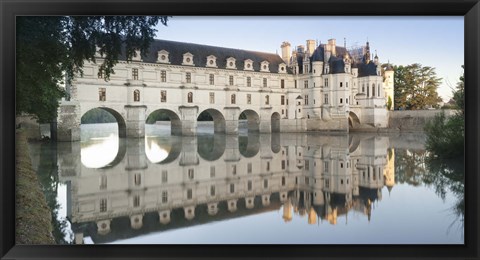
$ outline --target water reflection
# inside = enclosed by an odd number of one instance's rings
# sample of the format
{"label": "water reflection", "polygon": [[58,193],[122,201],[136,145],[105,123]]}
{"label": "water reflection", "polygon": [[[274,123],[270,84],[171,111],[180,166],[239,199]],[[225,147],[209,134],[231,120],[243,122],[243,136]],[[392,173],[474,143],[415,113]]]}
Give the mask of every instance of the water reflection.
{"label": "water reflection", "polygon": [[335,225],[338,219],[351,211],[359,213],[367,220],[371,219],[375,202],[382,199],[382,188],[386,187],[391,190],[397,178],[395,161],[398,157],[390,146],[389,137],[365,135],[327,135],[283,134],[249,134],[245,136],[219,135],[204,135],[196,137],[148,136],[144,139],[117,139],[117,143],[108,138],[91,140],[80,143],[59,143],[58,163],[60,180],[69,184],[68,203],[68,214],[71,221],[76,243],[82,243],[85,236],[89,236],[96,243],[103,243],[144,234],[261,213],[281,210],[283,220],[288,223],[296,216],[303,218],[310,224],[326,221]]}

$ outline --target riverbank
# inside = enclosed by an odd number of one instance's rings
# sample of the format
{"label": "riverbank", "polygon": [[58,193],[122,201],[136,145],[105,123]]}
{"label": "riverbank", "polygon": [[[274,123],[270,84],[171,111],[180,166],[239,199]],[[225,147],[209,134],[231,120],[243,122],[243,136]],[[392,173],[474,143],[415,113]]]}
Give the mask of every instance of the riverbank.
{"label": "riverbank", "polygon": [[23,130],[17,130],[16,135],[16,214],[15,230],[16,234],[15,238],[16,244],[56,244],[52,234],[51,211],[47,204],[46,199],[42,191],[36,172],[33,170],[28,150],[27,135]]}

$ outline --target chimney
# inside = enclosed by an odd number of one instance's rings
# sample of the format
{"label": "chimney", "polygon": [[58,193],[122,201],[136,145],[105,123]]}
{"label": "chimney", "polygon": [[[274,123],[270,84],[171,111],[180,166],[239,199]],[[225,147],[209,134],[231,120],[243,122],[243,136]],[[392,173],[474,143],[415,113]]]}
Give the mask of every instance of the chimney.
{"label": "chimney", "polygon": [[291,46],[289,42],[285,41],[284,41],[281,46],[282,52],[282,58],[287,65],[288,67],[290,64]]}

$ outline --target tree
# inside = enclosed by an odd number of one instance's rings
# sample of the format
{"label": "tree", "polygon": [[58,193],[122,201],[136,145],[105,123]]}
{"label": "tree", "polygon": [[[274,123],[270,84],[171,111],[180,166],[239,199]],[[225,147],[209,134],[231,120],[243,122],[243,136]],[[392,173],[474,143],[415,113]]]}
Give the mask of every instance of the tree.
{"label": "tree", "polygon": [[155,26],[160,22],[167,26],[168,17],[136,16],[46,16],[39,17],[30,16],[17,16],[16,53],[16,115],[26,113],[36,116],[40,122],[48,122],[55,118],[58,105],[58,100],[66,94],[61,86],[71,80],[75,74],[83,74],[82,68],[85,61],[95,62],[95,55],[97,51],[103,56],[103,63],[99,66],[107,81],[113,72],[113,68],[117,62],[120,55],[124,55],[130,61],[136,54],[135,50],[139,50],[145,55],[156,32]]}
{"label": "tree", "polygon": [[412,109],[410,110],[423,109],[430,107],[437,107],[441,99],[438,95],[437,89],[440,84],[442,79],[437,77],[436,73],[434,68],[426,66],[424,67],[418,63],[406,66],[394,66],[395,76],[394,80],[395,86],[394,92],[395,108]]}
{"label": "tree", "polygon": [[456,158],[464,156],[465,129],[464,108],[464,75],[462,74],[460,80],[457,84],[457,88],[453,94],[456,107],[460,109],[460,112],[448,118],[446,117],[444,112],[441,113],[435,116],[434,119],[427,123],[424,129],[427,137],[426,142],[426,148],[436,156],[442,158]]}
{"label": "tree", "polygon": [[390,110],[392,106],[392,100],[390,96],[388,96],[387,105],[387,109]]}

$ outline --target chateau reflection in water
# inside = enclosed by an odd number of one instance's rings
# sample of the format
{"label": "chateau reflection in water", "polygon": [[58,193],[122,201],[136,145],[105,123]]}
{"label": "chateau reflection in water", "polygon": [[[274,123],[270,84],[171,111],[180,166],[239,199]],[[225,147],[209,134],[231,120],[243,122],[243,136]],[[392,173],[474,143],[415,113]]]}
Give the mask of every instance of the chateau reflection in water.
{"label": "chateau reflection in water", "polygon": [[[195,225],[270,211],[283,210],[283,221],[288,222],[295,218],[304,218],[310,225],[324,220],[336,225],[338,217],[352,210],[361,213],[370,220],[373,202],[382,198],[382,188],[386,185],[390,191],[395,182],[394,153],[390,146],[388,137],[353,135],[300,135],[283,134],[251,134],[247,136],[211,135],[192,137],[147,137],[143,139],[116,139],[113,146],[104,145],[110,140],[58,144],[58,159],[60,180],[67,183],[67,213],[71,220],[76,243],[82,243],[84,237],[89,236],[96,243],[104,243],[148,233]],[[94,168],[86,161],[88,148],[100,160],[110,154],[112,160],[100,168]]]}

